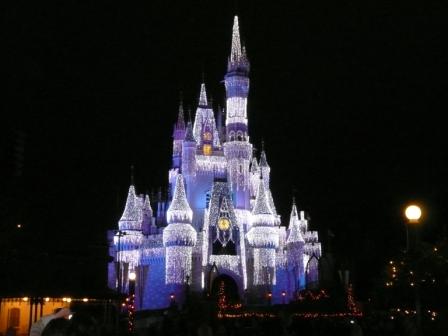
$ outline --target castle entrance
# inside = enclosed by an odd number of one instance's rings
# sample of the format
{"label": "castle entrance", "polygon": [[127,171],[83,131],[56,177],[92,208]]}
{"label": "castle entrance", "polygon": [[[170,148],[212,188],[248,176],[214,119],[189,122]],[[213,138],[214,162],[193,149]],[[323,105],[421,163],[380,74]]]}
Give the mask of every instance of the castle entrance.
{"label": "castle entrance", "polygon": [[238,286],[236,282],[232,277],[225,274],[221,274],[214,279],[212,285],[211,293],[213,298],[218,298],[224,294],[228,302],[233,303],[239,301]]}

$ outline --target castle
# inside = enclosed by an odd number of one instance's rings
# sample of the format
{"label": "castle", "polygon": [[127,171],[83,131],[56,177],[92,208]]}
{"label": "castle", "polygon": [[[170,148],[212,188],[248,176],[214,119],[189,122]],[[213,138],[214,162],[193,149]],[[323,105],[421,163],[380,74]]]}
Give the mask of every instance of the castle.
{"label": "castle", "polygon": [[198,105],[193,123],[185,121],[181,105],[173,136],[172,166],[169,172],[169,200],[157,202],[154,213],[148,195],[137,195],[132,181],[130,186],[124,211],[118,223],[118,230],[109,230],[110,254],[116,262],[109,264],[109,287],[125,293],[129,290],[130,276],[135,282],[135,305],[137,310],[169,307],[171,301],[182,302],[188,292],[211,293],[217,287],[216,282],[225,281],[234,287],[239,297],[259,301],[268,296],[273,303],[281,303],[293,299],[298,290],[315,286],[318,281],[318,262],[321,255],[321,248],[316,231],[310,231],[303,211],[298,212],[293,201],[288,227],[281,225],[281,219],[276,209],[270,187],[270,170],[265,151],[261,151],[259,161],[253,153],[253,146],[249,140],[247,109],[250,65],[245,50],[240,41],[238,17],[234,18],[231,50],[225,77],[226,103],[225,126],[221,124],[220,111],[215,120],[215,114],[207,99],[205,84],[201,85]]}

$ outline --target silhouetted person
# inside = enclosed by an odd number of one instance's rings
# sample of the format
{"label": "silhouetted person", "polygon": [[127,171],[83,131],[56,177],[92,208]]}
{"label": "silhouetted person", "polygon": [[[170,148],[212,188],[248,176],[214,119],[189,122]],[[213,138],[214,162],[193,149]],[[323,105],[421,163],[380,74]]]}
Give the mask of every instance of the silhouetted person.
{"label": "silhouetted person", "polygon": [[70,321],[70,326],[68,332],[68,336],[98,336],[100,333],[100,329],[98,324],[94,317],[85,313],[75,313]]}
{"label": "silhouetted person", "polygon": [[56,318],[48,322],[41,335],[42,336],[66,336],[69,334],[67,334],[69,327],[70,323],[68,319],[62,318]]}
{"label": "silhouetted person", "polygon": [[43,331],[47,325],[51,320],[61,318],[68,319],[68,318],[71,313],[69,308],[57,308],[53,314],[45,315],[43,316],[31,326],[29,336],[41,336]]}

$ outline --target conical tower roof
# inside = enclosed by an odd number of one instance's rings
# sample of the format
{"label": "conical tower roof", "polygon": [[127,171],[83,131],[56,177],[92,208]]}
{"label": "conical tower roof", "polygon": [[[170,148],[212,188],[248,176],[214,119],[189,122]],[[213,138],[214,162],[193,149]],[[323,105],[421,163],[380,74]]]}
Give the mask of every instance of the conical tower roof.
{"label": "conical tower roof", "polygon": [[152,212],[152,207],[151,207],[149,195],[146,194],[144,198],[143,205],[143,210],[150,213],[152,217],[153,210]]}
{"label": "conical tower roof", "polygon": [[266,157],[266,154],[264,149],[263,149],[260,156],[260,167],[269,167]]}
{"label": "conical tower roof", "polygon": [[140,226],[142,218],[142,200],[137,196],[135,192],[135,188],[132,183],[129,188],[125,208],[121,217],[119,221],[119,230],[131,230],[140,229]]}
{"label": "conical tower roof", "polygon": [[254,155],[251,162],[251,166],[250,171],[251,173],[255,173],[258,172],[259,168],[259,166],[257,160],[255,156]]}
{"label": "conical tower roof", "polygon": [[299,225],[300,223],[296,205],[294,201],[291,212],[289,227],[288,226],[289,231],[289,235],[287,239],[287,243],[304,242],[304,241]]}
{"label": "conical tower roof", "polygon": [[183,105],[182,101],[180,101],[179,108],[178,117],[177,121],[176,126],[177,129],[181,129],[181,130],[185,129],[185,123],[184,112]]}
{"label": "conical tower roof", "polygon": [[228,72],[238,70],[249,71],[249,63],[247,59],[246,51],[245,47],[241,43],[238,16],[235,16],[234,19],[232,31],[232,37],[231,52],[228,61]]}
{"label": "conical tower roof", "polygon": [[271,208],[269,204],[269,200],[263,181],[262,177],[258,185],[258,189],[256,198],[254,206],[252,212],[253,215],[273,215],[272,209]]}
{"label": "conical tower roof", "polygon": [[207,107],[208,105],[207,97],[206,92],[205,83],[202,83],[200,93],[198,106],[201,107]]}
{"label": "conical tower roof", "polygon": [[173,223],[192,223],[192,211],[187,200],[186,195],[183,178],[182,174],[178,174],[176,180],[176,184],[173,198],[167,212],[167,218],[168,224]]}
{"label": "conical tower roof", "polygon": [[234,16],[234,20],[232,32],[232,42],[231,49],[230,62],[235,63],[240,61],[242,56],[242,50],[240,36],[239,27],[238,16]]}

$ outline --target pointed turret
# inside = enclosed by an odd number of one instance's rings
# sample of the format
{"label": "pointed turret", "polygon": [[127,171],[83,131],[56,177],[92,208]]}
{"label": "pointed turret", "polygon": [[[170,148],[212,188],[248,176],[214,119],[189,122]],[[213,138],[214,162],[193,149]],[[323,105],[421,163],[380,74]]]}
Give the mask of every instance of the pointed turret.
{"label": "pointed turret", "polygon": [[133,184],[131,184],[129,188],[125,208],[122,215],[120,219],[120,222],[129,221],[134,221],[138,219],[138,212],[137,197],[135,192],[135,188]]}
{"label": "pointed turret", "polygon": [[[196,141],[193,132],[193,128],[190,120],[187,124],[185,138],[183,142],[182,155],[182,164],[181,171],[185,179],[187,186],[189,186],[194,183],[194,178],[196,174]],[[191,188],[188,189],[191,190]]]}
{"label": "pointed turret", "polygon": [[184,112],[182,100],[181,102],[180,100],[179,109],[177,122],[175,126],[176,129],[185,130],[185,125]]}
{"label": "pointed turret", "polygon": [[239,61],[242,55],[242,51],[240,38],[239,27],[238,18],[236,15],[234,18],[232,33],[232,42],[230,60],[231,62],[235,62]]}
{"label": "pointed turret", "polygon": [[[196,244],[197,236],[196,230],[191,226],[193,213],[187,201],[184,184],[184,178],[182,174],[178,174],[176,180],[176,184],[173,198],[170,206],[167,212],[167,219],[168,225],[164,228],[162,237],[163,244],[166,248],[165,269],[166,267],[165,280],[166,284],[184,284],[186,276],[190,277],[192,265],[192,247]],[[179,295],[183,288],[179,288]]]}
{"label": "pointed turret", "polygon": [[255,204],[253,209],[252,212],[253,215],[273,215],[272,209],[270,208],[269,201],[262,178],[261,177],[260,182],[258,188]]}
{"label": "pointed turret", "polygon": [[260,181],[260,171],[257,159],[254,154],[251,161],[250,172],[250,192],[251,202],[255,202],[253,200],[256,196],[258,189],[258,185]]}
{"label": "pointed turret", "polygon": [[267,161],[265,149],[264,151],[264,145],[262,145],[262,149],[260,157],[260,161],[259,165],[260,165],[261,174],[263,177],[264,182],[265,184],[265,188],[268,189],[269,189],[270,181],[270,168]]}
{"label": "pointed turret", "polygon": [[142,228],[143,234],[147,235],[151,233],[151,229],[153,213],[150,202],[149,195],[145,195],[143,200],[142,209],[143,217],[142,224]]}
{"label": "pointed turret", "polygon": [[174,126],[173,137],[173,146],[172,169],[179,169],[181,165],[182,147],[182,141],[184,140],[186,131],[185,128],[184,112],[183,109],[182,100],[180,103],[177,122]]}
{"label": "pointed turret", "polygon": [[245,47],[241,43],[239,28],[238,16],[235,16],[234,19],[232,33],[232,38],[231,51],[228,63],[228,71],[235,71],[239,70],[249,72],[249,64],[247,59]]}
{"label": "pointed turret", "polygon": [[206,92],[205,83],[202,83],[200,93],[198,106],[201,107],[205,108],[208,107],[208,104]]}
{"label": "pointed turret", "polygon": [[[128,190],[128,194],[124,211],[119,221],[119,225],[124,225],[127,226],[124,222],[131,221],[137,221],[139,218],[139,209],[138,198],[136,194],[134,183],[134,167],[135,166],[131,165],[130,170],[130,185]],[[120,226],[120,230],[123,228]]]}
{"label": "pointed turret", "polygon": [[304,211],[300,211],[300,215],[299,218],[300,222],[299,223],[299,227],[301,231],[302,235],[308,230],[308,221],[305,217],[305,213]]}
{"label": "pointed turret", "polygon": [[289,235],[287,239],[287,244],[299,242],[304,243],[304,241],[300,228],[300,222],[295,201],[293,201],[293,204],[291,212],[289,225],[288,229],[289,231]]}
{"label": "pointed turret", "polygon": [[184,140],[188,142],[195,142],[196,144],[196,141],[194,137],[192,124],[190,120],[187,124],[187,126]]}
{"label": "pointed turret", "polygon": [[175,223],[191,223],[192,219],[192,211],[187,200],[186,195],[183,178],[182,174],[178,174],[173,198],[167,212],[167,220],[168,224]]}
{"label": "pointed turret", "polygon": [[152,208],[150,203],[150,199],[148,194],[147,193],[144,197],[143,206],[143,212],[149,216],[151,216],[152,218],[153,213]]}
{"label": "pointed turret", "polygon": [[250,172],[254,174],[259,172],[259,167],[258,162],[255,156],[253,156],[251,163],[251,165]]}
{"label": "pointed turret", "polygon": [[195,138],[198,145],[202,145],[204,125],[208,123],[210,127],[210,137],[213,138],[213,147],[217,148],[221,146],[220,143],[217,129],[213,110],[210,105],[208,101],[204,82],[201,86],[199,101],[198,106],[195,117],[193,128],[193,133]]}
{"label": "pointed turret", "polygon": [[264,168],[268,167],[269,169],[269,167],[266,156],[265,150],[263,149],[260,156],[260,167]]}
{"label": "pointed turret", "polygon": [[276,218],[269,205],[268,197],[262,177],[258,184],[258,188],[257,195],[252,212],[253,217],[252,226],[246,236],[249,244],[253,248],[254,258],[257,262],[254,266],[253,285],[271,285],[276,283],[276,276],[275,271],[276,259],[275,250],[279,245],[279,231],[276,226]]}

